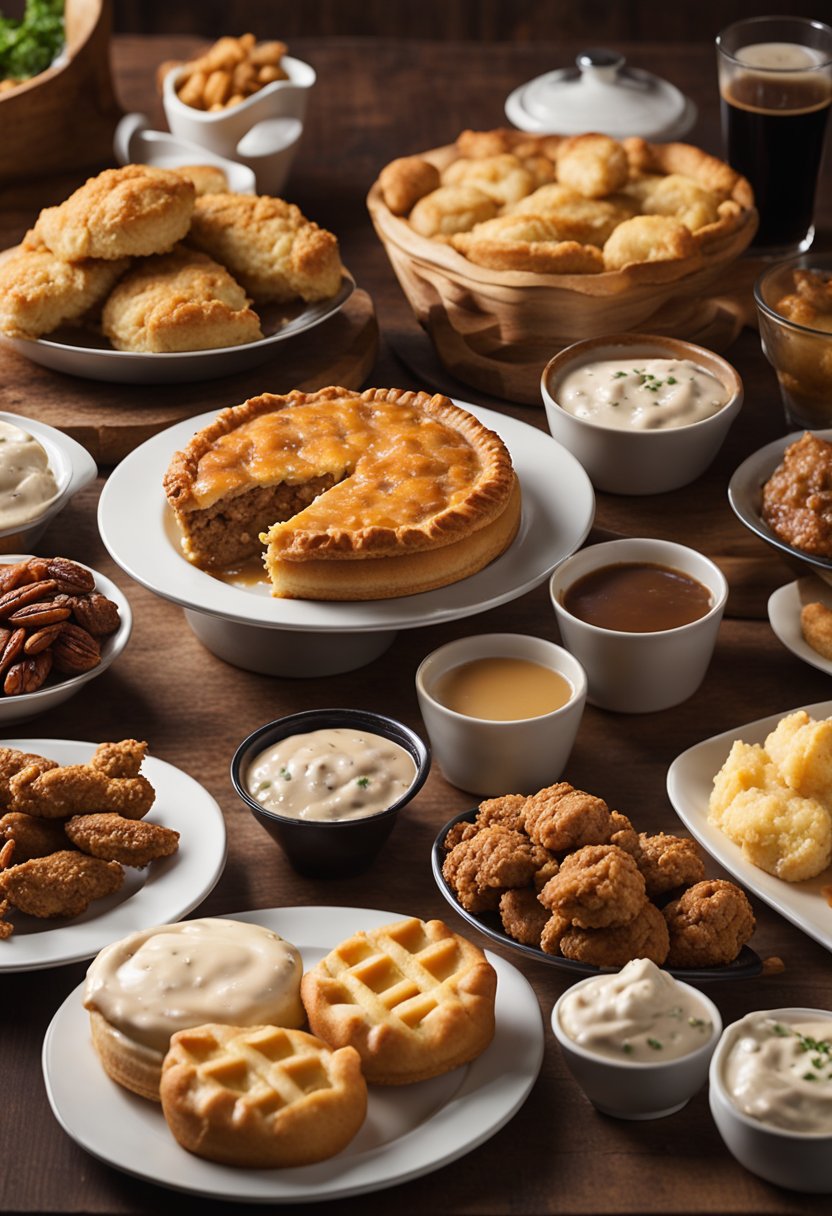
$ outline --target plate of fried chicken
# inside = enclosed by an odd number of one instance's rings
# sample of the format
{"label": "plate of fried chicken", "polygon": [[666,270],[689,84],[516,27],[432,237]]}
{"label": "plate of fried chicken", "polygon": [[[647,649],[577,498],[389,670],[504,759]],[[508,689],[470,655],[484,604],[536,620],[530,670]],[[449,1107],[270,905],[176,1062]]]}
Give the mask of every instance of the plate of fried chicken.
{"label": "plate of fried chicken", "polygon": [[432,868],[439,890],[462,917],[491,940],[541,962],[581,975],[621,967],[634,958],[648,958],[686,981],[751,977],[762,971],[762,961],[747,944],[756,922],[744,890],[730,881],[706,878],[705,865],[694,839],[662,833],[638,833],[626,816],[609,808],[603,799],[561,781],[528,797],[513,794],[487,800],[451,820],[438,835],[432,850]]}
{"label": "plate of fried chicken", "polygon": [[181,919],[210,892],[222,873],[226,854],[226,830],[219,805],[194,779],[172,765],[147,754],[147,743],[132,739],[100,744],[68,740],[12,739],[0,744],[0,972],[41,969],[88,959],[113,940],[140,928]]}

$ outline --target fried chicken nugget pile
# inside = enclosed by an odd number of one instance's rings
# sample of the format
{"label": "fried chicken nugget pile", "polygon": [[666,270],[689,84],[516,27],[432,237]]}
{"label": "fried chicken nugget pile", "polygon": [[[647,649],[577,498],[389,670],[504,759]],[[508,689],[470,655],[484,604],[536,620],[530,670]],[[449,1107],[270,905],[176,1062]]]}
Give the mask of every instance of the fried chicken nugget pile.
{"label": "fried chicken nugget pile", "polygon": [[460,822],[446,835],[443,876],[463,907],[474,913],[498,911],[504,931],[515,940],[549,953],[600,967],[620,967],[637,957],[682,968],[716,966],[732,962],[754,930],[754,914],[744,892],[732,882],[705,879],[704,865],[693,840],[663,833],[637,833],[629,819],[596,796],[561,781],[530,796],[510,795],[483,801],[473,822]]}
{"label": "fried chicken nugget pile", "polygon": [[155,789],[139,771],[147,751],[146,742],[130,739],[99,745],[88,764],[61,766],[51,759],[0,746],[0,809],[6,808],[0,823],[0,940],[10,936],[14,928],[6,916],[10,908],[40,919],[79,916],[93,901],[115,893],[123,883],[123,866],[143,868],[158,858],[169,856],[178,849],[179,833],[163,826],[141,821],[155,800]]}

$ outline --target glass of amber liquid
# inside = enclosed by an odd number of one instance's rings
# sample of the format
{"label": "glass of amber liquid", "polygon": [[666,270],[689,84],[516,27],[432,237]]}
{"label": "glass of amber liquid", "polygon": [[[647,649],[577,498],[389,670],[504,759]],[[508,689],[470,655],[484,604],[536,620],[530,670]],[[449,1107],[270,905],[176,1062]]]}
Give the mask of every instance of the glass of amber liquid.
{"label": "glass of amber liquid", "polygon": [[761,221],[752,247],[762,255],[785,257],[808,250],[814,237],[813,216],[816,186],[832,95],[832,28],[819,21],[794,17],[759,17],[734,23],[721,32],[716,41],[723,135],[727,158],[732,167],[750,179]]}

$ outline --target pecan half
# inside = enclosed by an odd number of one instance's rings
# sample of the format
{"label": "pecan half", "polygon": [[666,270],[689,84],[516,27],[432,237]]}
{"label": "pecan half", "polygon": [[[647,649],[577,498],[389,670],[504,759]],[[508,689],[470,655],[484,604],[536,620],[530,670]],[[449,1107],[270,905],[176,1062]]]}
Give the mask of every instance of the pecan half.
{"label": "pecan half", "polygon": [[23,583],[31,583],[41,581],[49,577],[47,570],[49,559],[40,557],[33,557],[24,563],[25,569],[23,576],[19,581]]}
{"label": "pecan half", "polygon": [[47,573],[48,577],[55,580],[59,591],[72,595],[76,595],[93,591],[95,586],[94,575],[88,570],[72,560],[60,556],[47,560]]}
{"label": "pecan half", "polygon": [[41,600],[25,605],[6,617],[9,623],[18,626],[26,626],[32,628],[38,628],[68,619],[71,614],[71,608],[68,595],[59,595],[53,599]]}
{"label": "pecan half", "polygon": [[12,632],[4,631],[9,634],[0,652],[0,674],[16,661],[23,649],[26,638],[26,630],[21,627]]}
{"label": "pecan half", "polygon": [[13,613],[22,607],[53,593],[57,590],[57,584],[54,580],[49,579],[18,586],[0,596],[0,619],[5,620]]}
{"label": "pecan half", "polygon": [[0,566],[0,594],[4,594],[20,584],[24,579],[29,565],[28,560],[7,565]]}
{"label": "pecan half", "polygon": [[95,636],[104,636],[114,632],[119,628],[120,620],[118,605],[97,591],[84,596],[72,597],[71,602],[72,614],[77,623]]}
{"label": "pecan half", "polygon": [[56,639],[63,629],[63,621],[59,621],[41,628],[29,634],[24,643],[23,652],[29,656],[36,655],[47,649]]}
{"label": "pecan half", "polygon": [[100,647],[98,642],[88,631],[77,625],[67,621],[50,650],[42,653],[53,655],[55,670],[64,674],[75,675],[91,670],[100,663]]}
{"label": "pecan half", "polygon": [[4,680],[3,689],[6,695],[12,696],[30,693],[38,690],[44,683],[53,665],[52,651],[47,650],[39,654],[16,663],[7,672]]}

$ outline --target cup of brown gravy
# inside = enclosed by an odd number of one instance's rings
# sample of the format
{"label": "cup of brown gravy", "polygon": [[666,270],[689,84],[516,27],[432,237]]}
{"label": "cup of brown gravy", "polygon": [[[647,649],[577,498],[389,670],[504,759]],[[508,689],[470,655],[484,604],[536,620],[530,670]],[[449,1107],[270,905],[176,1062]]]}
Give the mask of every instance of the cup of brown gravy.
{"label": "cup of brown gravy", "polygon": [[717,566],[697,551],[672,542],[649,538],[632,538],[589,546],[562,563],[551,577],[550,592],[564,646],[579,659],[587,674],[589,702],[602,708],[625,713],[658,712],[688,699],[702,683],[711,658],[728,592],[727,582]]}
{"label": "cup of brown gravy", "polygon": [[485,634],[456,639],[426,656],[416,673],[416,692],[435,760],[450,783],[480,796],[507,792],[532,793],[559,780],[575,740],[586,698],[586,678],[580,662],[569,652],[546,639],[517,634]]}

